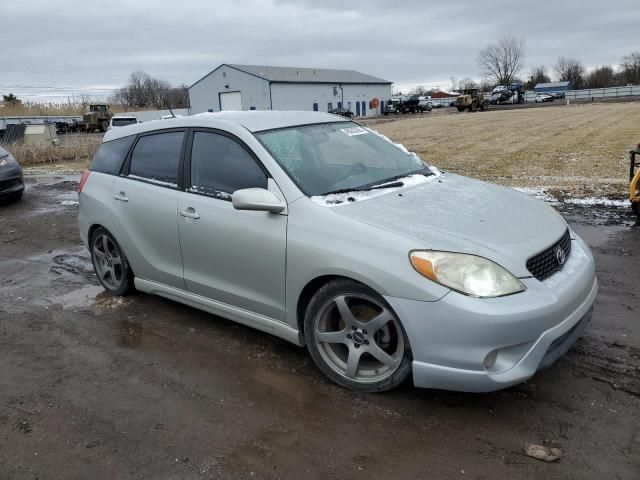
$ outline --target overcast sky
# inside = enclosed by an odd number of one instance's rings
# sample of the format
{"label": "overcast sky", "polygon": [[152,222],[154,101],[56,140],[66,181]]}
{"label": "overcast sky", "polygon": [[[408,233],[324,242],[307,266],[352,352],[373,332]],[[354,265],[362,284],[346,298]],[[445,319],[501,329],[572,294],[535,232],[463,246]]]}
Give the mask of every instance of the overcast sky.
{"label": "overcast sky", "polygon": [[640,0],[537,1],[533,2],[456,0],[452,2],[361,0],[228,0],[116,0],[102,1],[0,0],[0,93],[12,92],[23,98],[33,100],[41,98],[66,100],[67,96],[85,94],[106,96],[116,87],[124,85],[131,70],[142,70],[176,84],[191,84],[221,63],[234,63],[354,69],[387,79],[404,88],[418,84],[448,89],[451,77],[480,79],[476,56],[480,48],[507,33],[524,37],[526,44],[524,78],[532,66],[543,65],[550,69],[560,55],[580,58],[587,67],[619,63],[623,55],[640,50]]}

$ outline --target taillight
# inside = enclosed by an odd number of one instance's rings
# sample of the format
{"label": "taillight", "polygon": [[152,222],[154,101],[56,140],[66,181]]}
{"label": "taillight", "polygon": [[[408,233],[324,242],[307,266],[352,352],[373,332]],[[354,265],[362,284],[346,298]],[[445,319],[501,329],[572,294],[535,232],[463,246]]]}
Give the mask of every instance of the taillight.
{"label": "taillight", "polygon": [[81,178],[79,182],[78,188],[78,192],[79,194],[82,190],[85,183],[89,176],[90,172],[89,170],[85,170],[82,174]]}

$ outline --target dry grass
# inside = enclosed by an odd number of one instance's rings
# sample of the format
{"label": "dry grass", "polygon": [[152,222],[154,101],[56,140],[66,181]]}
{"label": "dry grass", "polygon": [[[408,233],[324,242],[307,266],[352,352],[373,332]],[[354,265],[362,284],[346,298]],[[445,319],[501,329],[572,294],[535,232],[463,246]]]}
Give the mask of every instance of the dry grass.
{"label": "dry grass", "polygon": [[64,137],[59,145],[27,145],[20,143],[5,146],[23,166],[27,166],[37,164],[50,164],[64,162],[65,164],[69,162],[81,164],[87,164],[94,155],[102,140],[102,136],[98,135],[77,134],[79,135]]}
{"label": "dry grass", "polygon": [[511,186],[541,188],[557,196],[604,196],[619,198],[626,196],[628,181],[628,151],[640,142],[640,103],[620,103],[537,108],[428,116],[391,122],[373,126],[382,133],[420,154],[422,158],[442,169]]}
{"label": "dry grass", "polygon": [[[25,102],[18,104],[6,104],[0,105],[0,116],[76,116],[81,115],[87,108],[87,104],[77,103],[46,103]],[[114,113],[118,113],[128,111],[141,110],[137,108],[119,105],[110,105],[110,110]]]}

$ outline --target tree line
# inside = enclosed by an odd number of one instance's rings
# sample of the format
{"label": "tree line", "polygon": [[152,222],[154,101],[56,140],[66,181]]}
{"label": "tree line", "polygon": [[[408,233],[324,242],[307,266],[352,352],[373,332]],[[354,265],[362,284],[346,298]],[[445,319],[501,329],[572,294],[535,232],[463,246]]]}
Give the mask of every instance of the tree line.
{"label": "tree line", "polygon": [[[526,44],[524,39],[506,34],[495,42],[480,49],[477,60],[482,80],[479,83],[469,78],[458,79],[450,76],[450,91],[459,91],[476,87],[482,91],[489,91],[498,85],[509,85],[515,82],[523,84],[526,90],[531,90],[539,83],[548,83],[554,81],[570,81],[572,89],[602,88],[632,85],[640,85],[640,51],[631,53],[623,57],[619,64],[611,65],[604,65],[588,70],[580,59],[561,55],[550,69],[543,65],[534,66],[523,78]],[[436,91],[418,85],[411,93],[428,96]]]}
{"label": "tree line", "polygon": [[616,65],[602,65],[588,71],[579,58],[560,56],[550,71],[543,65],[533,67],[526,78],[521,78],[526,48],[524,39],[510,35],[504,35],[494,43],[486,46],[480,50],[478,57],[478,65],[484,80],[497,85],[508,85],[514,82],[523,83],[526,89],[531,89],[538,83],[547,83],[553,81],[570,81],[572,89],[602,88],[640,84],[640,52],[633,52],[623,57],[621,62]]}
{"label": "tree line", "polygon": [[141,71],[136,71],[131,73],[128,82],[124,87],[117,89],[109,99],[110,103],[129,107],[162,109],[171,108],[187,108],[189,104],[187,85],[181,85],[177,87],[173,87],[168,81],[151,77],[148,73]]}

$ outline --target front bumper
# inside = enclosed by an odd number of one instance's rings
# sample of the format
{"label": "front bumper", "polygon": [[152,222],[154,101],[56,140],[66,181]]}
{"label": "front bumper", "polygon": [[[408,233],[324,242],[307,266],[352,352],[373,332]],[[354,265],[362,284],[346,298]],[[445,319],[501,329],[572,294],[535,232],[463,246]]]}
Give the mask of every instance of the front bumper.
{"label": "front bumper", "polygon": [[14,177],[8,178],[6,177],[0,178],[0,196],[14,193],[25,190],[24,183],[23,179],[21,175],[17,175]]}
{"label": "front bumper", "polygon": [[479,299],[452,292],[435,302],[425,302],[389,297],[385,297],[403,323],[412,348],[414,384],[419,387],[475,392],[485,392],[497,390],[525,381],[542,368],[548,367],[567,351],[578,337],[590,319],[592,308],[598,289],[593,258],[589,249],[579,237],[572,233],[572,251],[563,269],[542,282],[533,278],[521,280],[528,289],[521,293],[492,299]]}

